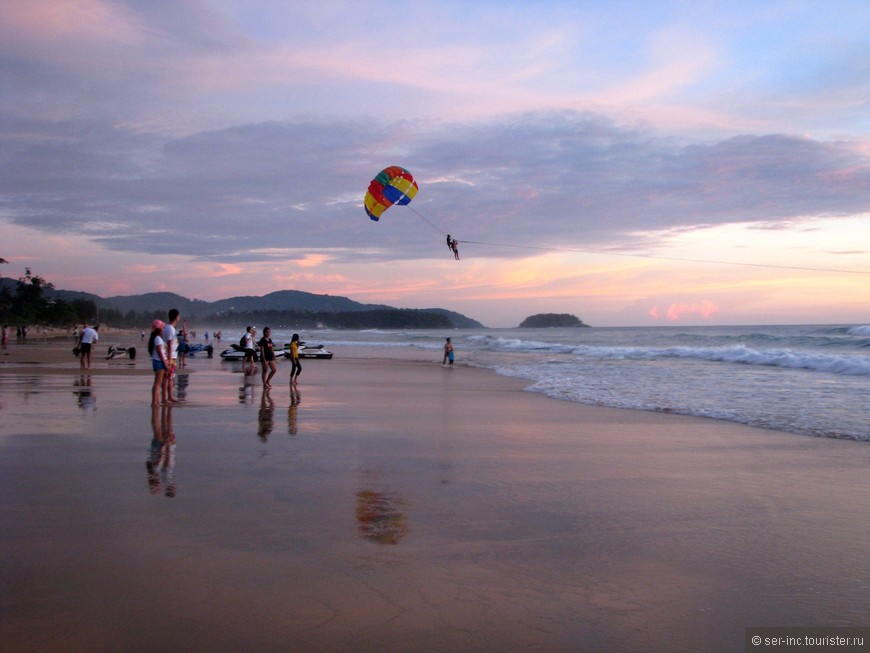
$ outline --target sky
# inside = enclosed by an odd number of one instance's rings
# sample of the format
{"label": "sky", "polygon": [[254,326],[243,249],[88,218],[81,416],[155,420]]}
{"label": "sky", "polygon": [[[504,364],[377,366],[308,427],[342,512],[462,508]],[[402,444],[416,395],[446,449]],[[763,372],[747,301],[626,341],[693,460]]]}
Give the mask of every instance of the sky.
{"label": "sky", "polygon": [[[113,296],[166,290],[204,301],[292,289],[408,308],[442,307],[463,313],[491,327],[513,327],[534,313],[571,313],[592,326],[870,323],[870,1],[796,1],[438,1],[94,0],[4,0],[0,5],[0,253],[0,276],[20,277],[27,267],[59,288]],[[375,223],[363,211],[364,193],[375,174],[392,164],[408,168],[420,187],[411,205],[392,207]],[[460,262],[446,249],[447,232],[459,241]]]}

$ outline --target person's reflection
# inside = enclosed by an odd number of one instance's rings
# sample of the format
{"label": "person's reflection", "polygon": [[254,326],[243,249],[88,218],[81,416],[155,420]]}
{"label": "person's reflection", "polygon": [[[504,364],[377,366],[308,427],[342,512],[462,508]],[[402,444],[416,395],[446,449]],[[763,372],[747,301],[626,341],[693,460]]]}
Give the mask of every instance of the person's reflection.
{"label": "person's reflection", "polygon": [[290,391],[290,404],[288,408],[288,434],[294,436],[298,434],[297,419],[297,413],[298,407],[301,402],[301,397],[299,389],[291,386]]}
{"label": "person's reflection", "polygon": [[177,374],[175,378],[175,398],[179,401],[186,401],[188,388],[189,384],[190,376],[186,373]]}
{"label": "person's reflection", "polygon": [[357,503],[357,510],[358,532],[360,536],[370,541],[381,544],[397,544],[408,532],[407,518],[403,511],[405,507],[405,501],[394,493],[384,493],[371,490],[362,490],[356,493]]}
{"label": "person's reflection", "polygon": [[268,439],[268,435],[273,431],[274,419],[275,403],[270,394],[269,388],[263,388],[258,418],[258,436],[265,443]]}
{"label": "person's reflection", "polygon": [[92,386],[92,380],[90,374],[80,376],[74,383],[74,395],[76,396],[78,406],[83,410],[96,410],[95,397]]}
{"label": "person's reflection", "polygon": [[176,439],[172,424],[172,405],[152,407],[151,423],[152,429],[152,436],[150,454],[146,464],[146,468],[148,472],[148,482],[150,493],[156,495],[164,488],[165,496],[172,498],[177,494],[174,479],[175,449]]}
{"label": "person's reflection", "polygon": [[243,405],[252,405],[254,400],[254,376],[245,374],[244,379],[244,385],[239,388],[239,403]]}

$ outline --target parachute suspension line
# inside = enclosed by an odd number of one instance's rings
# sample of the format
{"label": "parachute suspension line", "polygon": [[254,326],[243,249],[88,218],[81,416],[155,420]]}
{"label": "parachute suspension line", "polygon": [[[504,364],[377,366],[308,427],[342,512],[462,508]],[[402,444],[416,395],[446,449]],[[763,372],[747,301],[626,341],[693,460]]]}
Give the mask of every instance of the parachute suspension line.
{"label": "parachute suspension line", "polygon": [[418,192],[418,185],[409,171],[400,166],[389,166],[376,175],[370,183],[363,202],[366,213],[373,221],[378,221],[383,213],[394,205],[405,206],[418,217],[443,236],[448,232],[418,211],[414,207],[409,205]]}
{"label": "parachute suspension line", "polygon": [[[381,171],[371,182],[364,198],[365,210],[371,219],[377,221],[383,212],[395,204],[404,205],[418,217],[443,236],[448,234],[444,229],[409,205],[419,189],[410,172],[399,166],[391,166]],[[462,240],[467,244],[557,252],[567,252],[686,262],[816,272],[870,275],[870,271],[755,263],[636,254],[620,252],[498,243]]]}
{"label": "parachute suspension line", "polygon": [[[364,198],[365,210],[371,219],[377,221],[388,208],[396,204],[405,206],[442,236],[449,235],[445,230],[409,205],[419,189],[410,172],[400,166],[391,166],[381,171],[371,182]],[[870,271],[754,263],[636,254],[620,252],[525,245],[462,240],[467,244],[557,252],[567,252],[649,259],[737,266],[832,273],[870,275]]]}
{"label": "parachute suspension line", "polygon": [[835,273],[870,275],[870,271],[811,267],[739,262],[717,260],[648,255],[580,249],[523,245],[464,240],[463,244],[471,244],[542,251],[577,253],[659,260],[740,266],[818,272]]}
{"label": "parachute suspension line", "polygon": [[407,205],[407,209],[414,213],[417,216],[442,235],[446,235],[447,233],[444,229],[440,227],[427,218],[411,206]]}

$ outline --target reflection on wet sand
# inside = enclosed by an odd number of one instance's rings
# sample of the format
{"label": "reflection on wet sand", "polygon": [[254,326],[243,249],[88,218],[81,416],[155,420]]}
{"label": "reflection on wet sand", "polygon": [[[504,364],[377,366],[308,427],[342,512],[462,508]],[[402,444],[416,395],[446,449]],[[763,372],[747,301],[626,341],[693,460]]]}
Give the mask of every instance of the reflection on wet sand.
{"label": "reflection on wet sand", "polygon": [[356,493],[357,501],[357,507],[358,533],[364,538],[380,544],[396,544],[408,533],[407,517],[402,511],[405,505],[404,500],[394,493],[382,493],[369,490],[362,490]]}
{"label": "reflection on wet sand", "polygon": [[271,396],[268,388],[263,388],[261,399],[260,408],[258,414],[258,436],[265,443],[268,439],[268,435],[272,432],[274,425],[274,419],[275,403]]}
{"label": "reflection on wet sand", "polygon": [[188,388],[190,380],[190,375],[187,373],[180,373],[175,375],[174,381],[175,383],[175,389],[174,395],[177,401],[186,401],[187,399]]}
{"label": "reflection on wet sand", "polygon": [[146,464],[148,475],[148,484],[150,493],[157,496],[164,487],[165,496],[171,498],[175,496],[176,490],[174,479],[174,473],[176,438],[172,423],[172,405],[152,407],[151,421],[152,435],[150,454]]}
{"label": "reflection on wet sand", "polygon": [[76,379],[73,384],[75,388],[73,392],[77,399],[78,406],[83,410],[96,410],[96,398],[92,386],[92,379],[89,374],[83,375]]}
{"label": "reflection on wet sand", "polygon": [[301,395],[299,392],[298,388],[290,386],[290,404],[288,408],[288,434],[294,436],[298,434],[297,417],[298,406],[301,402]]}
{"label": "reflection on wet sand", "polygon": [[245,374],[244,377],[244,385],[239,388],[239,403],[243,405],[252,405],[254,401],[254,393],[255,379],[253,375]]}
{"label": "reflection on wet sand", "polygon": [[5,376],[0,383],[7,384],[13,387],[20,396],[25,404],[28,403],[32,396],[41,394],[45,392],[45,378],[40,375],[21,375],[17,377],[9,376]]}

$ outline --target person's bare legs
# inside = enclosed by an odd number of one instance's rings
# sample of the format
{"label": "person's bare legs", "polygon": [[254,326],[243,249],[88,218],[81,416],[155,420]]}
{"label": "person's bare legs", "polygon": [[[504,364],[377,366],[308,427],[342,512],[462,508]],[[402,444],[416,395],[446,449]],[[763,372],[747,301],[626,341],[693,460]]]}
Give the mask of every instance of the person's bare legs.
{"label": "person's bare legs", "polygon": [[175,360],[172,361],[170,361],[168,369],[164,372],[163,381],[163,403],[174,403],[175,401],[172,388],[174,374],[177,368]]}
{"label": "person's bare legs", "polygon": [[152,407],[160,405],[160,397],[163,384],[164,370],[155,371],[154,382],[152,386]]}

